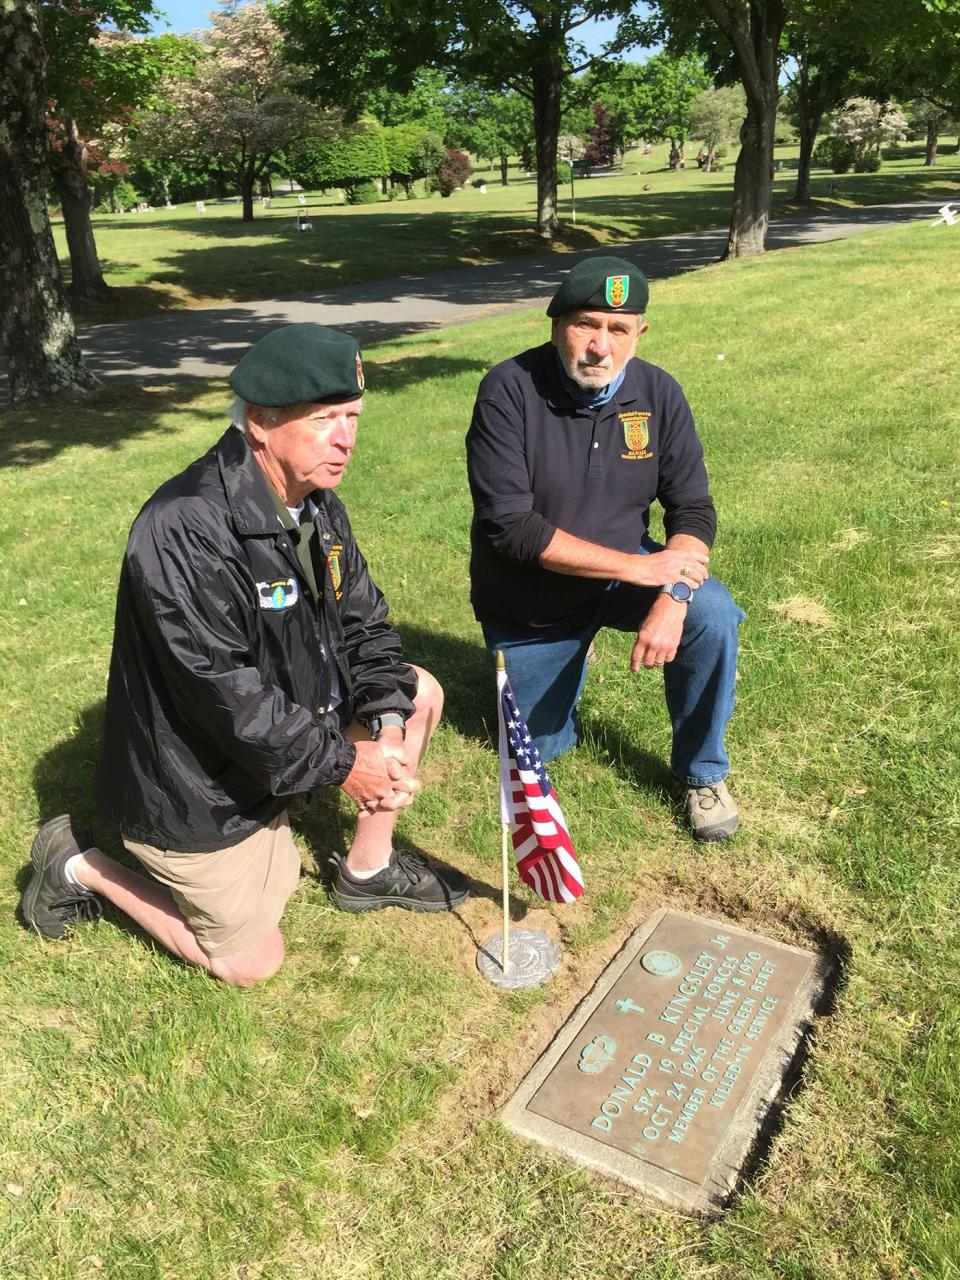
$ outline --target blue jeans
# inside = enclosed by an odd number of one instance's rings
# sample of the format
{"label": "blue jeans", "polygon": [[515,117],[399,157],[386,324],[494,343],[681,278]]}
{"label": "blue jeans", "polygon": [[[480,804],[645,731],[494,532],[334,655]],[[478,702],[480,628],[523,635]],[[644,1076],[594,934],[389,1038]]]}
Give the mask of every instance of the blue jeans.
{"label": "blue jeans", "polygon": [[[729,761],[724,744],[724,732],[734,707],[739,625],[746,616],[719,581],[711,577],[692,595],[676,657],[664,667],[665,698],[674,734],[670,765],[674,775],[688,786],[713,785],[728,776]],[[576,708],[586,679],[586,656],[590,643],[601,628],[609,627],[628,632],[638,630],[657,596],[657,590],[613,581],[604,591],[593,617],[580,630],[518,630],[483,624],[484,640],[491,654],[503,650],[508,676],[520,709],[545,763],[558,757],[577,744]],[[662,549],[647,540],[641,554]]]}

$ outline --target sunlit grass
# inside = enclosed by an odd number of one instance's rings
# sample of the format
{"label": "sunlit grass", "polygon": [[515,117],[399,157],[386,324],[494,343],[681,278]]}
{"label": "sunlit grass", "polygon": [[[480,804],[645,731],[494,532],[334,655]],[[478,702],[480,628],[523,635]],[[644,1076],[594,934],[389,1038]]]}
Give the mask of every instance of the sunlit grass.
{"label": "sunlit grass", "polygon": [[[403,340],[368,352],[368,400],[359,449],[341,493],[412,658],[435,670],[447,689],[447,715],[427,765],[427,792],[403,820],[403,836],[474,876],[478,891],[457,917],[337,914],[313,873],[351,833],[349,807],[328,796],[297,807],[296,825],[308,873],[284,920],[289,962],[275,981],[240,995],[176,964],[112,917],[59,945],[40,943],[14,921],[19,882],[36,821],[69,807],[117,848],[90,800],[118,569],[128,525],[149,492],[218,438],[228,399],[225,383],[103,392],[75,408],[11,413],[3,419],[4,503],[0,510],[0,685],[5,711],[0,730],[0,893],[0,1275],[13,1278],[363,1278],[709,1280],[920,1280],[957,1274],[959,941],[958,936],[958,521],[955,229],[921,225],[711,269],[655,287],[643,354],[677,376],[691,399],[707,452],[721,527],[712,565],[747,611],[731,750],[745,830],[730,846],[697,848],[680,827],[659,768],[668,736],[657,677],[628,674],[629,637],[603,634],[584,700],[584,743],[551,770],[583,860],[588,892],[574,908],[545,907],[517,888],[517,917],[560,938],[566,968],[545,990],[501,997],[475,973],[476,944],[497,928],[499,853],[491,728],[494,681],[466,600],[469,509],[462,444],[478,379],[491,363],[544,338],[544,317],[528,314]],[[623,938],[650,911],[670,903],[807,947],[831,936],[851,949],[846,981],[766,1164],[722,1222],[708,1227],[651,1211],[638,1199],[528,1146],[498,1127],[497,1110]]]}
{"label": "sunlit grass", "polygon": [[[499,175],[481,170],[487,192],[467,186],[446,199],[436,195],[409,202],[404,198],[369,206],[345,207],[338,192],[306,194],[304,206],[278,182],[269,210],[256,205],[254,224],[242,224],[238,203],[207,202],[205,215],[198,215],[193,202],[144,214],[94,215],[94,227],[105,276],[114,291],[104,303],[77,309],[81,324],[145,314],[161,309],[300,294],[355,283],[550,252],[535,232],[536,177],[512,167],[508,187],[500,186]],[[658,146],[650,156],[630,152],[621,171],[574,182],[575,213],[569,185],[559,189],[559,212],[563,225],[553,251],[583,249],[729,223],[734,168],[731,157],[717,173],[698,172],[691,145],[689,167],[677,173],[667,169],[665,148]],[[936,169],[923,168],[921,148],[913,148],[904,159],[889,160],[877,175],[845,175],[837,180],[826,170],[815,170],[811,195],[824,209],[924,198],[949,198],[960,188],[960,157],[943,153]],[[789,212],[794,187],[796,146],[777,149],[782,167],[774,181],[775,214]],[[303,207],[312,214],[313,231],[297,233],[294,218]],[[62,223],[54,228],[67,277],[69,269]]]}

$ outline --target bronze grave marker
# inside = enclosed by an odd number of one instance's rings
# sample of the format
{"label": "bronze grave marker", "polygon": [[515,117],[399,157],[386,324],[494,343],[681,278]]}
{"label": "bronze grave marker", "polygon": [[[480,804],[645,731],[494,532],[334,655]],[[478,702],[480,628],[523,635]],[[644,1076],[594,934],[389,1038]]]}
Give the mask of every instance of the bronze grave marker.
{"label": "bronze grave marker", "polygon": [[716,1213],[724,1205],[802,1046],[832,969],[826,958],[719,922],[665,909],[639,927],[518,1089],[502,1117],[511,1128],[634,1186],[668,1206],[691,1212]]}

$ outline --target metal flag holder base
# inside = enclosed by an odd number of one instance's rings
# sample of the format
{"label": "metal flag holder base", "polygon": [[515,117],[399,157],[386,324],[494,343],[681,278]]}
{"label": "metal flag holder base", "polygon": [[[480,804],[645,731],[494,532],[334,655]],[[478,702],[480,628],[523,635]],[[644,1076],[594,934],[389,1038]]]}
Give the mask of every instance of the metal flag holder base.
{"label": "metal flag holder base", "polygon": [[501,931],[493,935],[482,944],[477,954],[477,966],[481,973],[496,986],[509,990],[539,986],[548,981],[562,964],[562,954],[556,942],[543,932],[524,928],[510,930],[507,963],[503,965],[504,938]]}

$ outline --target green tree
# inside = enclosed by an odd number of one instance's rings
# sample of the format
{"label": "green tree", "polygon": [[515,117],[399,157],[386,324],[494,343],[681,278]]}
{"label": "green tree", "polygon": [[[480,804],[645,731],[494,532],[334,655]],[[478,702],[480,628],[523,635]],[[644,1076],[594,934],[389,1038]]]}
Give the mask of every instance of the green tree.
{"label": "green tree", "polygon": [[922,136],[925,144],[925,166],[935,166],[938,152],[940,134],[948,129],[956,129],[957,122],[945,107],[924,97],[919,97],[907,105],[906,112],[913,136]]}
{"label": "green tree", "polygon": [[388,152],[383,131],[375,121],[363,120],[341,128],[328,137],[310,141],[301,150],[293,163],[294,171],[298,180],[302,185],[324,189],[331,187],[349,189],[382,177],[389,172]]}
{"label": "green tree", "polygon": [[[565,95],[578,92],[575,77],[592,66],[606,63],[639,41],[640,24],[631,0],[427,0],[413,7],[404,0],[280,0],[278,16],[291,38],[291,54],[311,69],[311,84],[324,102],[341,102],[345,89],[343,67],[349,65],[354,92],[366,92],[377,82],[396,89],[408,86],[417,68],[428,64],[448,68],[462,80],[475,82],[498,92],[513,90],[529,100],[533,108],[537,177],[537,230],[547,240],[557,231],[557,144]],[[593,18],[618,18],[615,34],[596,55],[590,55],[575,33]]]}
{"label": "green tree", "polygon": [[446,105],[447,117],[444,139],[448,146],[467,149],[475,156],[500,163],[501,185],[509,185],[509,156],[532,152],[534,141],[532,109],[529,100],[515,92],[499,93],[475,84],[456,84],[451,85]]}
{"label": "green tree", "polygon": [[785,110],[797,129],[800,150],[794,200],[803,204],[810,200],[810,170],[815,143],[826,114],[848,96],[864,63],[865,51],[849,42],[849,37],[813,31],[801,24],[793,22],[786,26],[784,44],[788,55],[784,72],[787,83]]}
{"label": "green tree", "polygon": [[702,140],[707,152],[706,170],[710,170],[713,157],[719,146],[735,138],[744,116],[745,106],[743,94],[738,88],[724,87],[724,88],[705,90],[692,101],[689,114],[689,131],[692,138]]}
{"label": "green tree", "polygon": [[691,52],[678,55],[664,49],[641,64],[626,63],[616,69],[608,84],[599,85],[599,97],[621,122],[621,129],[627,141],[667,141],[681,152],[689,131],[689,116],[692,103],[701,92],[710,87],[711,81],[699,53]]}
{"label": "green tree", "polygon": [[698,47],[712,69],[729,82],[739,80],[746,94],[747,111],[740,130],[740,149],[735,172],[730,229],[724,257],[745,256],[763,251],[772,198],[773,144],[778,101],[782,35],[789,14],[788,6],[800,0],[669,0],[656,0],[656,12],[648,27],[652,35],[669,42],[676,51]]}
{"label": "green tree", "polygon": [[40,6],[37,0],[16,0],[0,7],[0,333],[6,353],[12,404],[19,405],[58,395],[78,394],[96,386],[96,380],[84,365],[71,314],[67,305],[46,205],[48,182],[45,65]]}
{"label": "green tree", "polygon": [[154,159],[183,156],[215,158],[220,170],[234,182],[241,193],[243,222],[253,221],[253,192],[287,150],[295,150],[306,138],[319,136],[328,125],[304,98],[293,92],[299,75],[284,58],[281,36],[264,0],[253,0],[241,8],[229,3],[222,12],[211,14],[212,28],[201,36],[201,55],[189,77],[169,77],[163,83],[165,106],[138,125],[155,142]]}
{"label": "green tree", "polygon": [[97,20],[123,21],[135,29],[144,27],[152,6],[114,3],[101,12],[60,5],[44,6],[44,36],[49,55],[47,81],[51,119],[51,166],[63,216],[71,267],[71,296],[91,301],[105,296],[108,287],[102,275],[90,215],[91,203],[90,172],[104,162],[115,162],[133,111],[147,101],[164,73],[178,65],[189,43],[170,36],[138,40],[127,30],[119,31],[96,27]]}
{"label": "green tree", "polygon": [[392,182],[399,184],[409,197],[412,182],[418,179],[437,174],[446,157],[442,135],[418,123],[410,122],[392,126],[382,130],[386,153],[387,165],[386,172]]}
{"label": "green tree", "polygon": [[376,119],[385,126],[416,124],[442,136],[447,120],[447,79],[444,72],[436,68],[422,67],[415,72],[408,92],[397,92],[384,85],[375,86],[363,99],[362,114]]}

